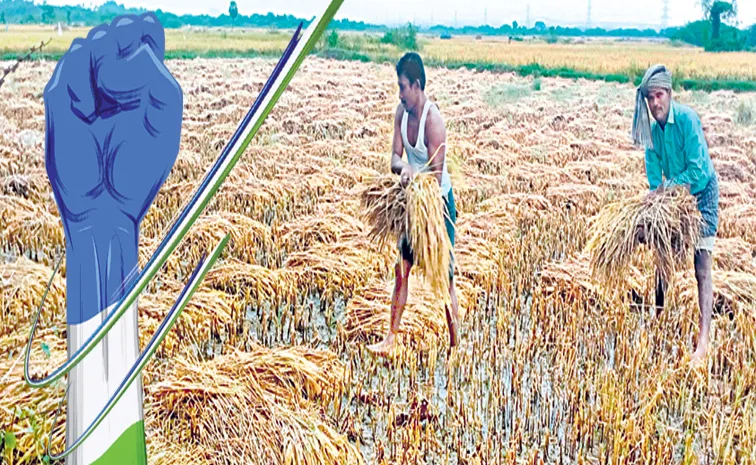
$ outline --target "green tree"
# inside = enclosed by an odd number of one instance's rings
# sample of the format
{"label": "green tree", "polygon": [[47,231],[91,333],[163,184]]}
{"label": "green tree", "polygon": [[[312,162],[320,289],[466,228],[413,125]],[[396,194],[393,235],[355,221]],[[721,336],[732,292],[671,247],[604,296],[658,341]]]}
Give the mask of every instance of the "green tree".
{"label": "green tree", "polygon": [[41,21],[46,24],[50,24],[54,23],[55,19],[55,12],[53,6],[49,5],[45,2],[41,7],[42,12],[41,17]]}
{"label": "green tree", "polygon": [[383,43],[396,45],[398,48],[406,50],[419,50],[419,46],[417,40],[417,29],[409,22],[405,27],[389,30],[385,33],[380,42]]}
{"label": "green tree", "polygon": [[337,47],[339,42],[339,38],[338,34],[336,30],[332,30],[330,34],[328,35],[327,40],[328,47],[332,48],[336,48]]}
{"label": "green tree", "polygon": [[747,46],[755,50],[756,50],[756,24],[755,24],[751,26],[749,30],[747,42]]}
{"label": "green tree", "polygon": [[711,21],[711,39],[714,43],[719,40],[720,36],[721,25],[723,20],[732,19],[737,16],[737,5],[736,0],[729,2],[717,0],[700,0],[700,3],[706,18]]}
{"label": "green tree", "polygon": [[230,3],[229,10],[229,14],[232,20],[232,29],[234,28],[235,22],[236,17],[237,19],[238,13],[238,9],[237,4],[235,0],[232,0]]}
{"label": "green tree", "polygon": [[0,13],[0,23],[1,21],[4,25],[6,22],[5,13],[3,12],[4,13]]}
{"label": "green tree", "polygon": [[417,41],[417,28],[412,25],[408,23],[405,36],[402,44],[405,49],[410,50],[418,50],[419,48]]}
{"label": "green tree", "polygon": [[72,11],[73,10],[69,9],[66,12],[66,23],[70,25],[71,23],[71,17]]}

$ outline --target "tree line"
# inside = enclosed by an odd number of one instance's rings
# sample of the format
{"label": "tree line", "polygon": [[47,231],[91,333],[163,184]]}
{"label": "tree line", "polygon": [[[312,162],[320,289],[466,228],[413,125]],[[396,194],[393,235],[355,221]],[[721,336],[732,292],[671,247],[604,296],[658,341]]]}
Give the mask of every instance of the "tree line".
{"label": "tree line", "polygon": [[[756,50],[756,24],[744,29],[740,29],[726,23],[737,18],[737,1],[697,0],[702,9],[702,19],[682,26],[658,30],[651,28],[642,29],[628,28],[615,29],[564,27],[557,25],[548,25],[539,20],[531,27],[525,27],[515,22],[497,27],[489,26],[466,26],[457,28],[440,25],[425,28],[412,25],[402,28],[394,28],[346,19],[332,21],[330,29],[382,33],[386,36],[399,34],[401,29],[410,29],[414,32],[439,35],[445,38],[455,35],[505,36],[519,38],[526,36],[540,36],[551,42],[557,42],[559,37],[610,37],[670,39],[702,47],[712,51],[745,50]],[[121,14],[133,13],[138,14],[148,10],[140,8],[127,8],[111,0],[93,9],[89,9],[81,5],[53,6],[46,3],[36,4],[29,0],[0,0],[0,23],[11,24],[54,24],[62,22],[72,25],[92,26],[109,21]],[[217,16],[203,15],[178,15],[160,10],[155,12],[165,28],[177,28],[185,26],[208,27],[229,27],[283,29],[296,28],[302,21],[306,28],[312,20],[299,18],[292,15],[256,14],[248,15],[240,14],[236,0],[229,3],[228,12]]]}

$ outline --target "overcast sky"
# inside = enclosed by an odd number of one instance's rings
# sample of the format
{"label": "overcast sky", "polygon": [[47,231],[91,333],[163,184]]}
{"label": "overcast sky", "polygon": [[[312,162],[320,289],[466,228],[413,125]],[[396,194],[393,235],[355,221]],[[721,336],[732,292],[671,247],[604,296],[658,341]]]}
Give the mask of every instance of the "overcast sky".
{"label": "overcast sky", "polygon": [[[514,2],[505,2],[500,0],[345,0],[336,18],[345,18],[373,23],[392,23],[413,21],[419,24],[436,23],[451,25],[460,25],[480,25],[487,18],[488,24],[497,27],[504,23],[510,24],[515,20],[524,25],[528,18],[528,4],[530,12],[530,25],[539,20],[552,24],[585,26],[588,14],[588,0],[525,0]],[[664,0],[591,0],[591,25],[606,27],[658,27],[662,22]],[[328,5],[328,0],[276,0],[269,2],[254,0],[236,0],[240,14],[266,13],[287,14],[308,18],[320,13]],[[162,10],[179,14],[209,14],[214,16],[228,11],[228,0],[115,0],[120,4],[130,7],[139,7]],[[677,26],[701,18],[701,9],[696,0],[667,0],[669,7],[669,26]],[[756,0],[739,0],[738,5],[738,19],[741,27],[756,23]],[[99,5],[106,0],[48,0],[49,4],[59,5],[70,4]]]}

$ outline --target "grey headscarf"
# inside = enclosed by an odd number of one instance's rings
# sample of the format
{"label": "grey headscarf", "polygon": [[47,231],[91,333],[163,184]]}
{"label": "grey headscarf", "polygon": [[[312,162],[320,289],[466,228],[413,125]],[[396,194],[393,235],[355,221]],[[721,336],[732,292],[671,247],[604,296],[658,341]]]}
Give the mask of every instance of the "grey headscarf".
{"label": "grey headscarf", "polygon": [[633,142],[637,145],[643,144],[646,148],[653,148],[653,142],[650,121],[645,99],[650,88],[664,88],[672,90],[672,75],[664,65],[658,64],[648,69],[636,93],[636,104],[632,130]]}

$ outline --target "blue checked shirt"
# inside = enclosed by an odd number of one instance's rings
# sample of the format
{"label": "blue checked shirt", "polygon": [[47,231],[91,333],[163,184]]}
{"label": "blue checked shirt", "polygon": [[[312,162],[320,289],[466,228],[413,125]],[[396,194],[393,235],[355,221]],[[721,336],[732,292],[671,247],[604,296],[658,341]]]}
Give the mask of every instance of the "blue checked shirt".
{"label": "blue checked shirt", "polygon": [[645,157],[646,173],[651,191],[655,189],[663,182],[666,188],[677,184],[689,186],[691,194],[695,195],[701,192],[715,174],[700,120],[696,113],[689,107],[672,100],[667,123],[663,131],[653,118],[652,129],[653,149],[646,149]]}

